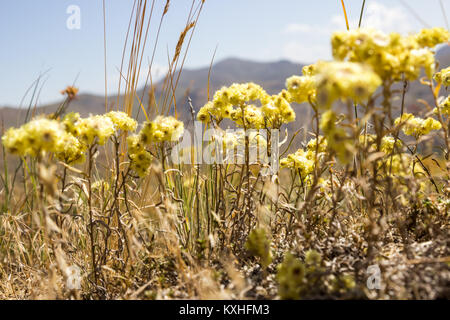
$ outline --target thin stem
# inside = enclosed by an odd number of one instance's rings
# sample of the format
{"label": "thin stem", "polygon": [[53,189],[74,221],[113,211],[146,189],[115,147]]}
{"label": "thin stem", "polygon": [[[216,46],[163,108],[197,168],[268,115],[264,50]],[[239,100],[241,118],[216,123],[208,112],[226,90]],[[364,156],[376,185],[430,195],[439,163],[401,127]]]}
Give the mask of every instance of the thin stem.
{"label": "thin stem", "polygon": [[361,9],[359,21],[358,26],[360,29],[361,25],[363,16],[365,5],[366,0],[363,0],[363,3]]}

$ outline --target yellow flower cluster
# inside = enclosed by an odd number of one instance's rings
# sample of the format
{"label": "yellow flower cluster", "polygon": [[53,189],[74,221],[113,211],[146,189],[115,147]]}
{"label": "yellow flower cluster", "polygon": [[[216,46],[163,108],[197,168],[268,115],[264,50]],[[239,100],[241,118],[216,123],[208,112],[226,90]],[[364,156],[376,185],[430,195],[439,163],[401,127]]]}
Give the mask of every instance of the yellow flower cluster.
{"label": "yellow flower cluster", "polygon": [[[284,123],[295,121],[295,113],[290,104],[291,96],[289,92],[285,90],[281,91],[278,95],[268,95],[261,86],[251,83],[246,83],[244,84],[234,84],[229,87],[224,87],[216,92],[213,100],[204,105],[199,111],[197,115],[198,120],[208,124],[211,120],[211,115],[218,122],[226,118],[232,119],[238,126],[254,129],[258,129],[266,127],[273,127],[278,128]],[[249,103],[260,100],[261,108]]]}
{"label": "yellow flower cluster", "polygon": [[295,153],[287,155],[289,156],[280,160],[280,168],[289,168],[298,170],[300,174],[302,179],[305,179],[309,174],[313,172],[315,166],[314,157],[313,153],[302,149],[298,149]]}
{"label": "yellow flower cluster", "polygon": [[153,121],[149,122],[145,122],[139,134],[140,139],[144,145],[153,142],[159,142],[178,141],[184,133],[184,126],[183,122],[179,121],[171,116],[166,117],[162,116],[157,116]]}
{"label": "yellow flower cluster", "polygon": [[[398,149],[402,147],[402,143],[400,139],[395,140],[395,138],[391,136],[385,136],[381,139],[380,150],[383,152],[387,154],[391,154],[394,148],[394,143]],[[371,134],[367,134],[365,135],[361,135],[359,138],[360,145],[369,147],[369,151],[376,151],[376,135]]]}
{"label": "yellow flower cluster", "polygon": [[434,28],[421,30],[415,37],[416,40],[419,45],[419,46],[424,47],[434,48],[437,44],[443,43],[449,40],[450,36],[450,33],[445,29],[440,27],[436,27]]}
{"label": "yellow flower cluster", "polygon": [[71,133],[67,132],[61,137],[61,146],[60,150],[56,154],[57,158],[62,161],[68,164],[72,164],[83,163],[86,159],[85,150],[86,152],[86,147],[74,136]]}
{"label": "yellow flower cluster", "polygon": [[295,121],[295,112],[290,103],[292,101],[292,97],[290,93],[286,90],[282,90],[279,94],[270,96],[268,95],[261,100],[262,105],[261,110],[264,115],[265,123],[267,127],[278,128],[284,123],[287,123]]}
{"label": "yellow flower cluster", "polygon": [[426,48],[422,48],[420,49],[415,49],[410,51],[409,61],[407,59],[407,63],[409,62],[409,66],[405,66],[405,74],[406,78],[412,80],[418,78],[420,74],[421,67],[424,67],[427,77],[431,79],[435,71],[435,60],[434,53],[430,50]]}
{"label": "yellow flower cluster", "polygon": [[143,177],[147,175],[150,167],[152,158],[151,159],[151,154],[146,150],[142,150],[138,152],[133,154],[130,154],[131,164],[131,168],[141,177]]}
{"label": "yellow flower cluster", "polygon": [[379,167],[385,166],[387,172],[389,172],[394,175],[403,176],[407,176],[412,173],[413,165],[412,157],[409,154],[403,153],[399,154],[396,154],[391,157],[390,156],[386,157],[379,163]]}
{"label": "yellow flower cluster", "polygon": [[227,88],[225,87],[215,93],[213,103],[219,107],[222,104],[230,104],[234,106],[239,106],[244,104],[247,102],[257,100],[263,98],[267,94],[262,87],[256,84],[252,83],[236,84],[236,83]]}
{"label": "yellow flower cluster", "polygon": [[394,150],[394,145],[398,148],[400,148],[402,145],[401,141],[398,138],[396,142],[395,139],[395,138],[391,136],[386,136],[382,138],[380,147],[381,151],[382,151],[387,154],[391,154]]}
{"label": "yellow flower cluster", "polygon": [[145,149],[145,145],[155,142],[159,143],[179,140],[183,134],[184,130],[184,124],[171,116],[167,117],[159,116],[152,121],[145,122],[139,134],[129,136],[127,139],[128,151],[129,157],[131,161],[131,169],[135,171],[140,177],[147,176],[152,159],[150,152]]}
{"label": "yellow flower cluster", "polygon": [[446,87],[450,86],[450,67],[446,67],[448,68],[443,69],[439,72],[434,75],[434,77],[435,81],[441,84]]}
{"label": "yellow flower cluster", "polygon": [[[198,120],[204,123],[209,123],[211,120],[211,115],[215,115],[219,120],[225,118],[229,117],[230,110],[228,108],[225,110],[216,109],[214,108],[214,104],[212,101],[208,101],[199,111],[197,114],[197,120]],[[226,112],[226,115],[223,113]],[[232,108],[231,106],[231,110],[232,112]]]}
{"label": "yellow flower cluster", "polygon": [[287,123],[295,121],[296,115],[293,109],[290,104],[292,97],[290,93],[286,90],[282,90],[278,95],[266,96],[261,101],[262,105],[261,109],[266,123],[265,123],[267,127],[279,128],[283,123]]}
{"label": "yellow flower cluster", "polygon": [[[442,100],[443,101],[439,103],[439,106],[441,114],[450,115],[450,96],[448,96],[448,97]],[[433,110],[434,114],[438,114],[438,112],[437,108],[434,108]]]}
{"label": "yellow flower cluster", "polygon": [[[316,138],[309,141],[306,148],[306,152],[304,149],[298,149],[295,153],[287,155],[287,157],[280,160],[280,168],[289,168],[298,170],[300,172],[302,179],[308,179],[308,177],[314,170],[316,162],[322,160],[324,154],[326,150],[328,145],[327,141],[323,136],[319,136],[319,145],[317,145],[317,140]],[[317,150],[317,156],[315,155]]]}
{"label": "yellow flower cluster", "polygon": [[83,143],[88,146],[96,143],[100,145],[104,145],[109,138],[115,133],[115,126],[113,122],[109,117],[102,115],[92,115],[86,118],[82,118],[78,119],[74,125],[75,134],[79,139]]}
{"label": "yellow flower cluster", "polygon": [[63,117],[62,122],[64,126],[66,131],[74,135],[77,135],[78,133],[76,126],[77,121],[80,119],[80,115],[81,114],[72,112],[67,114]]}
{"label": "yellow flower cluster", "polygon": [[328,110],[322,114],[320,121],[320,128],[323,132],[328,144],[329,149],[333,150],[338,158],[342,163],[346,164],[352,159],[353,153],[353,147],[350,143],[349,138],[346,133],[344,129],[336,126],[337,116],[332,110]]}
{"label": "yellow flower cluster", "polygon": [[339,99],[344,100],[351,99],[355,102],[362,102],[369,98],[381,84],[381,79],[368,67],[358,63],[348,62],[329,62],[319,64],[318,73],[316,76],[317,84],[317,99],[320,107],[330,107],[333,102]]}
{"label": "yellow flower cluster", "polygon": [[313,76],[317,74],[318,66],[324,61],[319,60],[317,63],[309,65],[304,66],[302,69],[302,75],[305,76]]}
{"label": "yellow flower cluster", "polygon": [[414,115],[408,113],[404,113],[400,118],[395,119],[394,124],[402,126],[402,131],[407,135],[415,136],[417,138],[424,135],[429,134],[433,130],[439,130],[442,126],[440,122],[432,118],[423,119],[418,117],[414,117]]}
{"label": "yellow flower cluster", "polygon": [[197,115],[197,120],[207,123],[211,121],[210,116],[212,115],[219,122],[225,118],[230,118],[233,110],[233,106],[237,106],[241,107],[250,101],[260,100],[268,94],[263,89],[263,88],[256,84],[252,83],[239,84],[235,83],[228,87],[223,87],[214,94],[214,98],[203,106],[199,111]]}
{"label": "yellow flower cluster", "polygon": [[92,115],[86,118],[81,118],[79,113],[68,113],[62,120],[65,130],[76,138],[77,142],[72,138],[66,138],[66,149],[57,156],[68,163],[84,161],[84,154],[86,147],[96,143],[103,146],[109,138],[118,130],[129,131],[134,131],[137,125],[135,120],[129,117],[126,113],[113,111],[103,115]]}
{"label": "yellow flower cluster", "polygon": [[[327,141],[324,136],[319,136],[319,139],[315,138],[310,140],[307,145],[307,150],[310,152],[316,152],[316,149],[318,154],[322,154],[325,153],[326,150],[328,145]],[[318,145],[317,146],[317,141],[319,141]]]}
{"label": "yellow flower cluster", "polygon": [[123,112],[112,111],[104,115],[94,115],[82,119],[78,113],[69,113],[62,119],[62,123],[64,124],[66,131],[74,135],[84,144],[88,146],[97,143],[101,145],[105,144],[108,139],[118,130],[127,131],[134,131],[137,125],[136,121]]}
{"label": "yellow flower cluster", "polygon": [[259,129],[264,127],[264,115],[261,109],[253,105],[249,105],[244,107],[238,108],[232,111],[231,118],[236,124],[240,126],[244,126],[248,129],[250,128],[255,129]]}
{"label": "yellow flower cluster", "polygon": [[38,157],[44,152],[50,152],[55,153],[58,159],[69,164],[85,162],[85,147],[79,141],[67,128],[64,124],[56,120],[45,118],[37,118],[27,123],[19,128],[9,128],[2,138],[2,142],[8,152],[18,155],[22,157],[27,156]]}
{"label": "yellow flower cluster", "polygon": [[142,141],[140,135],[132,135],[127,138],[128,150],[129,155],[131,162],[131,169],[135,171],[140,177],[142,177],[148,174],[148,170],[151,164],[151,154],[145,149]]}
{"label": "yellow flower cluster", "polygon": [[116,130],[129,131],[133,131],[135,130],[137,126],[137,122],[133,119],[129,117],[127,113],[119,111],[112,111],[106,114],[105,115],[105,116],[110,118],[115,125],[116,126]]}
{"label": "yellow flower cluster", "polygon": [[127,137],[127,141],[128,151],[129,154],[134,154],[139,152],[143,150],[144,149],[144,145],[142,141],[141,142],[141,137],[138,135],[134,134]]}
{"label": "yellow flower cluster", "polygon": [[[18,128],[11,128],[2,136],[2,143],[9,152],[22,156],[38,156],[45,152],[52,152],[60,160],[70,164],[85,162],[87,148],[95,144],[103,145],[117,130],[128,131],[134,131],[138,123],[123,112],[114,111],[103,115],[94,115],[82,119],[78,113],[68,113],[61,121],[45,118],[35,119]],[[176,141],[181,137],[184,131],[184,124],[172,117],[158,116],[154,121],[145,123],[140,133],[127,138],[129,156],[131,160],[131,168],[140,176],[146,175],[151,162],[151,154],[145,149],[145,145],[153,142]]]}
{"label": "yellow flower cluster", "polygon": [[369,64],[376,73],[384,80],[400,80],[403,73],[407,80],[414,80],[419,77],[421,68],[424,68],[428,77],[431,78],[434,72],[435,66],[434,54],[430,48],[449,39],[449,34],[445,29],[439,28],[421,30],[419,34],[407,36],[402,36],[397,33],[392,33],[388,35],[372,29],[359,29],[343,32],[335,32],[332,36],[332,43],[333,57],[338,60],[345,60]]}
{"label": "yellow flower cluster", "polygon": [[291,97],[291,102],[301,103],[306,102],[310,100],[314,101],[316,94],[316,84],[314,76],[311,75],[311,72],[307,71],[308,75],[305,75],[305,70],[303,76],[292,76],[287,79],[285,84]]}
{"label": "yellow flower cluster", "polygon": [[44,152],[60,152],[63,148],[62,137],[64,137],[66,133],[63,126],[58,121],[45,118],[38,118],[40,119],[35,119],[18,128],[12,128],[8,129],[2,138],[2,142],[8,152],[22,156],[37,156]]}

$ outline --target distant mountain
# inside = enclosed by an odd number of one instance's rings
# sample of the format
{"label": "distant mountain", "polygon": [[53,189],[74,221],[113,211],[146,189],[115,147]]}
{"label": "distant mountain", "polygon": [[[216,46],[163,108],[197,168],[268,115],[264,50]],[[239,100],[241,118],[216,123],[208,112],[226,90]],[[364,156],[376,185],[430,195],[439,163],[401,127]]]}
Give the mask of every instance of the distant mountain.
{"label": "distant mountain", "polygon": [[[218,89],[223,86],[230,85],[235,82],[247,82],[252,81],[264,87],[269,93],[274,94],[280,91],[284,86],[286,78],[292,75],[301,73],[302,65],[284,61],[272,62],[268,63],[256,62],[234,58],[230,58],[219,62],[213,65],[211,72],[210,83],[210,89],[211,95]],[[194,108],[197,110],[207,102],[207,88],[209,67],[195,69],[183,69],[176,91],[176,98],[179,116],[183,119],[190,119],[189,108],[187,104],[187,96],[191,97]],[[70,105],[69,111],[79,112],[83,116],[90,114],[96,114],[105,112],[105,97],[85,94],[79,94],[76,99]],[[5,127],[14,126],[22,123],[26,115],[26,110],[9,107],[0,108],[0,125],[2,121]],[[59,104],[51,104],[36,108],[36,114],[55,112]],[[158,101],[162,91],[163,84],[163,79],[155,85],[155,91],[156,101]],[[142,89],[137,92],[138,97],[144,96],[143,106],[147,106],[148,94],[143,94]],[[118,96],[113,96],[108,98],[109,102],[116,103]],[[137,103],[134,109],[137,112],[139,108]],[[142,119],[142,111],[138,117]]]}
{"label": "distant mountain", "polygon": [[[229,85],[235,82],[254,82],[262,86],[272,95],[284,88],[286,78],[294,74],[301,74],[302,64],[293,63],[285,60],[266,63],[234,58],[230,58],[215,63],[211,69],[210,90],[211,95],[220,87]],[[184,69],[180,78],[176,91],[177,111],[182,120],[191,120],[190,110],[187,104],[187,96],[191,98],[196,111],[207,102],[207,88],[209,67],[194,69]],[[78,112],[83,116],[105,112],[104,97],[85,94],[79,94],[76,100],[72,102],[68,111]],[[432,97],[428,88],[417,81],[409,85],[405,106],[409,112],[419,112],[425,109],[423,105],[417,102],[418,98],[432,103]],[[20,124],[25,120],[26,110],[8,107],[0,108],[0,128],[3,122],[4,127],[15,126]],[[446,45],[437,50],[436,58],[439,62],[440,67],[446,67],[450,65],[450,46]],[[302,122],[307,121],[311,117],[307,114],[309,107],[295,106],[298,117]],[[38,107],[36,114],[54,112],[58,106],[57,103]],[[163,85],[163,80],[155,85],[155,94],[157,102],[161,94]],[[136,100],[134,111],[140,120],[144,119]],[[143,94],[142,88],[136,95],[144,97],[143,105],[147,106],[148,94]],[[116,103],[117,97],[113,96],[108,98],[109,102]],[[399,104],[398,100],[392,100],[398,109]],[[296,128],[302,126],[297,123]],[[120,104],[122,99],[118,99]]]}

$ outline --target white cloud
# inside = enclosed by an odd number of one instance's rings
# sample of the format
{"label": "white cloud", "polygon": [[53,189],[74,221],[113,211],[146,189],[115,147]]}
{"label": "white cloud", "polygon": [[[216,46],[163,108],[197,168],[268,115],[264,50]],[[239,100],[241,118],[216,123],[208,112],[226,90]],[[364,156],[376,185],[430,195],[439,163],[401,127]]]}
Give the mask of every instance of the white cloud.
{"label": "white cloud", "polygon": [[315,63],[318,59],[327,60],[331,58],[330,49],[328,43],[320,43],[312,44],[305,42],[296,41],[292,41],[285,44],[282,50],[283,58],[285,58],[295,62],[306,63]]}
{"label": "white cloud", "polygon": [[405,34],[414,30],[411,23],[411,19],[405,12],[404,8],[398,6],[388,7],[380,3],[376,2],[370,2],[367,8],[367,10],[362,23],[362,27],[369,27],[377,29],[382,31],[386,33],[393,32],[397,32]]}
{"label": "white cloud", "polygon": [[309,33],[309,32],[313,31],[314,27],[314,26],[308,24],[292,23],[288,25],[287,25],[283,31],[284,33],[289,34]]}

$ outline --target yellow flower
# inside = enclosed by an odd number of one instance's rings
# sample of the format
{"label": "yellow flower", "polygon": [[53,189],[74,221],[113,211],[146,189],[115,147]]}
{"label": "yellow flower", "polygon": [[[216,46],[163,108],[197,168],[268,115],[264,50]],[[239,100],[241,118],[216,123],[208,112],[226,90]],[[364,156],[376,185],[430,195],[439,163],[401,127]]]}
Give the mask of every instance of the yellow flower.
{"label": "yellow flower", "polygon": [[2,137],[2,143],[3,145],[9,153],[16,154],[22,156],[24,156],[28,147],[28,143],[26,139],[26,133],[22,126],[21,128],[9,128]]}
{"label": "yellow flower", "polygon": [[114,134],[115,130],[114,124],[110,118],[102,115],[94,115],[87,118],[82,118],[77,121],[75,125],[78,131],[78,136],[81,142],[82,142],[86,145],[92,145],[93,143],[97,143],[101,145],[105,144],[108,139]]}
{"label": "yellow flower", "polygon": [[58,159],[68,164],[73,164],[82,163],[86,160],[85,151],[85,146],[82,145],[76,137],[69,133],[65,133],[61,138],[59,145],[59,150],[56,155]]}
{"label": "yellow flower", "polygon": [[63,119],[62,122],[64,124],[66,131],[76,136],[79,134],[76,124],[76,122],[80,119],[80,115],[81,114],[72,112],[67,114],[66,114]]}
{"label": "yellow flower", "polygon": [[402,146],[402,142],[398,139],[397,138],[397,142],[394,137],[390,136],[384,136],[381,141],[380,150],[387,154],[391,154],[393,152],[394,148],[394,142],[396,146],[398,148],[400,148]]}
{"label": "yellow flower", "polygon": [[305,76],[312,76],[316,75],[318,66],[318,65],[323,62],[320,59],[317,63],[305,66],[302,69],[302,75]]}
{"label": "yellow flower", "polygon": [[290,97],[291,97],[290,93],[283,89],[278,95],[268,96],[262,101],[263,104],[261,108],[264,117],[266,121],[267,126],[270,127],[279,128],[283,123],[287,123],[295,121],[296,115],[289,102]]}
{"label": "yellow flower", "polygon": [[298,149],[295,153],[289,155],[285,158],[280,160],[280,168],[289,168],[297,170],[300,174],[302,179],[306,179],[308,175],[314,171],[315,165],[314,160],[309,157],[307,152],[302,149]]}
{"label": "yellow flower", "polygon": [[317,138],[312,139],[308,142],[307,146],[307,150],[312,152],[316,152],[317,149],[318,153],[323,153],[326,151],[327,145],[327,141],[325,137],[321,136],[319,136],[319,146],[317,146]]}
{"label": "yellow flower", "polygon": [[132,135],[127,137],[128,152],[131,154],[134,154],[144,150],[144,146],[140,136],[138,135]]}
{"label": "yellow flower", "polygon": [[450,67],[446,67],[448,68],[443,69],[439,72],[434,75],[434,77],[435,81],[442,84],[442,85],[446,87],[450,85]]}
{"label": "yellow flower", "polygon": [[131,164],[131,168],[140,176],[138,177],[143,177],[147,175],[151,164],[151,155],[148,151],[144,150],[141,150],[136,153],[132,154],[130,154]]}
{"label": "yellow flower", "polygon": [[430,77],[434,69],[434,55],[430,48],[448,39],[448,32],[440,28],[422,30],[418,35],[402,36],[397,33],[392,33],[388,35],[372,29],[358,29],[347,32],[337,32],[332,35],[332,46],[334,58],[341,61],[348,61],[369,64],[379,77],[385,80],[394,80],[399,81],[404,74],[407,80],[414,80],[419,77],[421,68],[425,68],[428,77]]}
{"label": "yellow flower", "polygon": [[253,105],[249,105],[244,107],[235,109],[231,115],[231,119],[238,125],[243,127],[245,122],[245,127],[248,129],[259,129],[264,127],[264,115],[261,109]]}
{"label": "yellow flower", "polygon": [[197,120],[198,120],[205,123],[209,123],[211,120],[211,114],[215,114],[214,109],[214,103],[211,101],[209,101],[201,108],[197,114]]}
{"label": "yellow flower", "polygon": [[339,99],[346,101],[351,98],[354,102],[362,102],[368,99],[375,91],[381,83],[381,79],[368,67],[358,63],[346,62],[329,62],[320,64],[317,76],[317,99],[320,106],[325,107],[330,107],[333,102]]}
{"label": "yellow flower", "polygon": [[289,77],[286,81],[286,87],[291,97],[290,102],[294,102],[299,103],[308,102],[309,99],[314,100],[316,93],[316,86],[315,77],[307,75],[305,76],[293,76]]}
{"label": "yellow flower", "polygon": [[434,53],[427,49],[423,48],[410,51],[409,68],[407,68],[406,76],[409,78],[418,78],[420,74],[421,67],[424,67],[427,77],[431,79],[435,71],[435,62]]}
{"label": "yellow flower", "polygon": [[259,85],[252,83],[239,84],[235,83],[228,87],[223,87],[214,94],[213,100],[206,103],[199,111],[197,115],[197,119],[205,123],[209,123],[211,120],[211,114],[218,123],[225,118],[231,118],[233,114],[236,114],[232,106],[237,106],[240,108],[244,107],[249,101],[263,100],[268,95]]}
{"label": "yellow flower", "polygon": [[166,117],[162,116],[158,116],[151,122],[146,122],[141,130],[139,134],[141,141],[144,145],[153,142],[178,141],[184,133],[184,126],[183,122],[176,120],[173,116]]}
{"label": "yellow flower", "polygon": [[348,136],[343,128],[339,128],[336,126],[337,116],[331,109],[322,114],[320,121],[320,128],[323,132],[326,138],[329,149],[335,152],[337,157],[342,163],[346,164],[352,159],[354,148],[351,144]]}
{"label": "yellow flower", "polygon": [[109,117],[116,126],[116,129],[119,129],[123,131],[133,131],[135,130],[137,126],[137,122],[133,119],[129,117],[127,113],[119,111],[112,111],[104,115],[107,117]]}
{"label": "yellow flower", "polygon": [[421,30],[416,36],[417,43],[422,47],[426,47],[433,48],[437,45],[444,42],[448,41],[450,37],[450,33],[445,29],[440,27],[436,27],[434,28]]}
{"label": "yellow flower", "polygon": [[[440,100],[439,106],[441,114],[450,115],[450,96],[448,96],[448,97],[442,100]],[[437,108],[434,108],[433,110],[434,114],[438,114],[438,112]]]}
{"label": "yellow flower", "polygon": [[391,161],[391,156],[387,156],[384,160],[379,163],[379,167],[384,166],[387,173],[391,173],[393,175],[403,176],[407,176],[412,173],[413,163],[412,159],[410,155],[405,153],[397,154],[393,155]]}
{"label": "yellow flower", "polygon": [[30,121],[18,129],[10,128],[2,138],[2,143],[9,152],[23,156],[37,156],[42,152],[58,152],[61,147],[61,140],[65,135],[66,133],[62,124],[58,121],[45,118],[39,118]]}
{"label": "yellow flower", "polygon": [[417,138],[424,135],[428,134],[434,130],[438,130],[442,127],[440,122],[432,118],[422,119],[423,118],[414,117],[414,115],[408,113],[404,113],[400,118],[395,119],[394,124],[402,126],[402,131],[407,135],[415,136]]}

